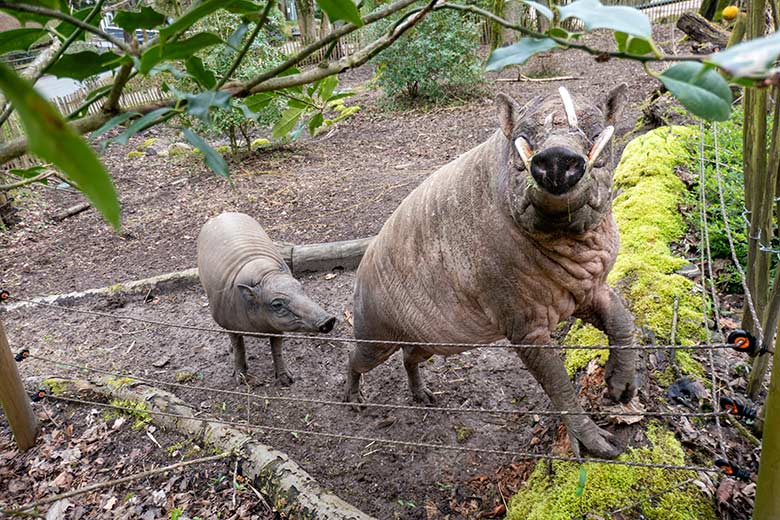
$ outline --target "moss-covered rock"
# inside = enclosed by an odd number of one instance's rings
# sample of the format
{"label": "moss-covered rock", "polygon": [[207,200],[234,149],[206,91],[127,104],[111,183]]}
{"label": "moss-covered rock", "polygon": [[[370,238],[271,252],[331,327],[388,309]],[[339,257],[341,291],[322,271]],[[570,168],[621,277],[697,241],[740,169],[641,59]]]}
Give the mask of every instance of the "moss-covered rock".
{"label": "moss-covered rock", "polygon": [[[671,335],[674,301],[678,299],[678,317],[677,340],[682,344],[692,344],[703,337],[701,297],[693,292],[694,283],[674,272],[687,263],[686,259],[674,255],[669,248],[671,243],[682,238],[686,230],[686,225],[679,210],[679,204],[685,201],[687,189],[675,172],[675,168],[689,160],[691,141],[697,131],[687,127],[658,128],[634,139],[626,147],[614,175],[614,189],[622,191],[613,203],[613,212],[620,232],[621,244],[615,265],[609,276],[610,285],[619,286],[633,313],[637,325],[651,330],[659,342],[669,342]],[[595,345],[604,344],[606,338],[590,325],[575,324],[563,342],[570,345],[588,344]],[[601,351],[569,350],[566,356],[567,369],[572,373],[588,364],[594,357],[599,356],[603,362],[606,358]],[[678,352],[681,370],[696,375],[701,373],[701,366],[687,353]]]}
{"label": "moss-covered rock", "polygon": [[[666,490],[682,481],[695,476],[694,472],[632,467],[622,465],[586,464],[586,481],[582,494],[578,496],[580,484],[580,464],[555,461],[550,464],[539,463],[521,491],[511,499],[506,520],[570,520],[583,517],[588,513],[601,515]],[[688,485],[662,495],[656,499],[642,503],[626,513],[625,518],[646,518],[650,520],[707,520],[716,518],[709,498],[696,486]],[[632,449],[620,456],[618,460],[652,463],[685,464],[685,452],[672,433],[655,423],[651,423],[646,431],[651,446]]]}
{"label": "moss-covered rock", "polygon": [[130,151],[127,155],[127,158],[137,158],[144,157],[146,154],[144,152],[136,150],[132,150],[134,151]]}

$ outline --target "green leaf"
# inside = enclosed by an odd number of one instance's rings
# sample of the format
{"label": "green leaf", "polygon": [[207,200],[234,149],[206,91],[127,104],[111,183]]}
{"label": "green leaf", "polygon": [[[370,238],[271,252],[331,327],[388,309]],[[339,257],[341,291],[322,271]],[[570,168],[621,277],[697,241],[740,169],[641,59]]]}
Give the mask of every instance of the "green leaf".
{"label": "green leaf", "polygon": [[486,71],[499,71],[510,65],[517,65],[525,63],[529,58],[538,53],[550,50],[560,46],[554,40],[547,38],[523,38],[514,44],[506,47],[499,48],[492,52],[486,64]]}
{"label": "green leaf", "polygon": [[318,94],[319,98],[326,101],[330,99],[335,89],[339,83],[338,77],[336,75],[332,75],[322,80],[318,88]]}
{"label": "green leaf", "polygon": [[331,22],[338,20],[344,20],[358,26],[362,26],[363,22],[360,16],[357,6],[350,0],[316,0],[318,5],[328,16]]}
{"label": "green leaf", "polygon": [[177,19],[170,25],[161,30],[159,34],[161,41],[165,41],[173,35],[185,30],[201,19],[216,11],[221,8],[229,8],[231,4],[235,3],[235,0],[205,0],[189,10],[183,15]]}
{"label": "green leaf", "polygon": [[26,50],[46,33],[41,28],[22,28],[10,30],[0,32],[0,54],[4,54],[13,51]]}
{"label": "green leaf", "polygon": [[717,121],[724,121],[729,118],[732,99],[731,91],[727,83],[719,73],[704,63],[692,62],[682,62],[667,69],[657,77],[676,98],[693,114],[708,120]]}
{"label": "green leaf", "polygon": [[777,70],[772,67],[780,55],[780,32],[776,32],[769,36],[755,39],[730,47],[725,50],[711,55],[707,58],[707,62],[718,66],[734,77],[746,77],[763,78],[768,76],[772,71]]}
{"label": "green leaf", "polygon": [[553,20],[554,16],[553,12],[546,6],[540,3],[530,0],[520,0],[525,4],[530,6],[536,10],[539,13],[549,20]]}
{"label": "green leaf", "polygon": [[272,92],[261,92],[248,97],[244,101],[247,108],[253,112],[258,112],[269,105],[272,100],[276,97],[276,94]]}
{"label": "green leaf", "polygon": [[575,17],[581,20],[587,30],[603,28],[623,32],[649,40],[653,39],[650,20],[645,14],[634,8],[623,6],[605,6],[598,0],[578,0],[567,5],[558,8],[562,22],[569,18]]}
{"label": "green leaf", "polygon": [[109,84],[97,88],[90,92],[80,106],[81,110],[78,112],[72,114],[69,118],[70,120],[86,116],[90,106],[100,99],[112,89],[113,84]]}
{"label": "green leaf", "polygon": [[190,114],[198,118],[206,124],[210,124],[210,111],[212,107],[219,108],[229,108],[231,96],[230,93],[218,91],[206,91],[196,95],[187,93],[182,96],[187,100],[186,110]]}
{"label": "green leaf", "polygon": [[29,151],[57,167],[67,177],[75,182],[94,206],[117,231],[120,226],[120,208],[111,178],[90,147],[62,118],[58,111],[41,97],[29,82],[20,78],[7,66],[0,64],[0,87],[21,118],[28,140]]}
{"label": "green leaf", "polygon": [[[10,8],[0,9],[1,11],[6,13],[23,23],[30,21],[40,23],[43,27],[52,19],[47,15],[17,11]],[[66,0],[27,0],[23,2],[15,2],[57,10],[68,13],[70,12],[70,8]]]}
{"label": "green leaf", "polygon": [[311,119],[308,124],[310,135],[314,136],[316,129],[322,126],[324,121],[324,117],[322,112],[317,112]]}
{"label": "green leaf", "polygon": [[283,112],[281,117],[274,126],[272,130],[272,136],[277,139],[283,138],[289,134],[300,118],[304,111],[304,109],[295,107],[289,107]]}
{"label": "green leaf", "polygon": [[567,40],[571,37],[571,33],[561,28],[557,27],[552,27],[545,32],[546,35]]}
{"label": "green leaf", "polygon": [[[55,29],[63,41],[76,31],[79,28],[68,22],[63,21],[58,24]],[[82,21],[86,20],[87,16],[91,13],[93,7],[87,7],[72,13],[72,16]],[[100,15],[95,15],[88,24],[96,27],[99,26],[100,20]],[[87,33],[83,31],[77,39],[78,40],[85,40]]]}
{"label": "green leaf", "polygon": [[188,142],[198,149],[203,152],[207,166],[218,175],[227,178],[230,176],[227,163],[223,157],[204,141],[201,137],[197,135],[189,128],[185,128],[183,131],[183,135]]}
{"label": "green leaf", "polygon": [[119,11],[114,18],[114,24],[126,31],[132,33],[138,28],[145,29],[150,29],[158,26],[164,23],[166,19],[165,15],[157,12],[152,8],[147,6],[143,6],[140,11]]}
{"label": "green leaf", "polygon": [[89,135],[88,139],[94,140],[103,135],[112,129],[128,120],[133,117],[140,114],[136,112],[126,112],[117,115],[111,118],[99,128],[93,132]]}
{"label": "green leaf", "polygon": [[196,81],[199,85],[207,89],[213,88],[216,84],[216,79],[214,73],[210,70],[205,68],[201,59],[196,56],[190,56],[185,62],[186,70]]}
{"label": "green leaf", "polygon": [[249,26],[248,22],[242,21],[240,25],[236,29],[229,37],[226,44],[236,51],[240,50],[242,40],[245,35],[248,32]]}
{"label": "green leaf", "polygon": [[118,66],[121,57],[109,52],[98,54],[92,51],[84,51],[76,53],[64,55],[48,69],[48,73],[58,77],[66,77],[81,80],[112,70]]}
{"label": "green leaf", "polygon": [[634,37],[624,32],[617,31],[613,34],[617,44],[618,51],[640,56],[652,53],[656,50],[651,41],[642,38]]}
{"label": "green leaf", "polygon": [[219,44],[224,42],[218,36],[212,33],[199,33],[190,38],[167,44],[159,43],[149,48],[143,55],[141,59],[140,73],[146,74],[156,65],[160,62],[187,58],[202,49],[208,47]]}
{"label": "green leaf", "polygon": [[576,489],[576,493],[575,493],[577,497],[581,497],[584,493],[587,477],[587,470],[584,464],[580,466],[579,477],[578,485]]}
{"label": "green leaf", "polygon": [[172,108],[164,107],[155,110],[146,114],[135,121],[122,133],[108,141],[104,142],[104,147],[111,143],[126,144],[133,135],[151,126],[162,116],[173,110]]}
{"label": "green leaf", "polygon": [[288,107],[299,108],[303,110],[304,110],[308,109],[311,105],[305,101],[293,98],[289,98],[287,103]]}

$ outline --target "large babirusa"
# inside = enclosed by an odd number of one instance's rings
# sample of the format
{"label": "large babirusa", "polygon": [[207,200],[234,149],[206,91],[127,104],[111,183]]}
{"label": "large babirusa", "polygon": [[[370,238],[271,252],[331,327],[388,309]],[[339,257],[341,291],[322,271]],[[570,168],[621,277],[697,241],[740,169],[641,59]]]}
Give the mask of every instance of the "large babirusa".
{"label": "large babirusa", "polygon": [[[604,152],[626,100],[626,85],[618,86],[599,104],[578,96],[574,98],[562,87],[555,96],[534,99],[522,107],[504,94],[497,97],[499,129],[492,137],[432,174],[399,205],[368,249],[357,271],[354,305],[354,327],[356,339],[381,341],[358,343],[350,356],[345,400],[361,402],[360,376],[386,360],[399,346],[395,341],[424,342],[490,343],[506,338],[516,345],[551,343],[551,333],[559,323],[574,315],[605,331],[611,345],[624,346],[634,343],[633,318],[605,280],[615,260],[620,238],[611,211],[612,171]],[[562,361],[560,348],[517,348],[518,354],[559,411],[582,411]],[[635,395],[635,357],[633,349],[612,349],[605,373],[610,396],[626,403]],[[563,416],[569,434],[594,455],[614,458],[619,452],[611,435],[585,415]],[[403,347],[403,358],[412,394],[417,401],[431,402],[433,395],[423,383],[418,365],[435,354],[451,355],[468,349],[426,345]]]}
{"label": "large babirusa", "polygon": [[[199,277],[206,292],[212,316],[220,326],[229,330],[279,334],[283,332],[330,332],[337,320],[304,294],[301,284],[295,279],[273,243],[258,222],[250,216],[240,213],[223,213],[205,223],[198,237],[197,249]],[[282,355],[282,337],[271,337],[270,341],[276,379],[282,384],[287,386],[293,382]],[[234,359],[235,374],[239,382],[246,380],[247,368],[243,335],[231,332],[230,341]]]}

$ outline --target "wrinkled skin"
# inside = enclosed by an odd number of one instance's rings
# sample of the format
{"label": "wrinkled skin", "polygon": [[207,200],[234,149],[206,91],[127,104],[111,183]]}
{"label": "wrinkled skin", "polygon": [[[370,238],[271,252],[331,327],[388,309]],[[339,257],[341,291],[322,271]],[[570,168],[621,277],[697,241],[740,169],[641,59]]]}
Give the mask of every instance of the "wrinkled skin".
{"label": "wrinkled skin", "polygon": [[[198,269],[202,285],[206,291],[212,316],[219,325],[229,330],[270,333],[293,332],[330,332],[337,320],[304,294],[301,284],[295,279],[273,243],[257,221],[247,215],[239,213],[224,213],[209,220],[203,227],[198,238]],[[230,334],[235,373],[238,382],[246,382],[248,370],[243,335]],[[270,339],[276,379],[283,385],[290,385],[293,381],[282,355],[282,337],[274,337]]]}
{"label": "wrinkled skin", "polygon": [[[611,211],[611,170],[602,158],[587,166],[590,151],[607,124],[613,124],[626,100],[625,85],[620,86],[598,107],[581,98],[575,100],[579,130],[570,126],[560,96],[532,100],[524,109],[503,94],[497,98],[499,130],[486,141],[431,175],[400,204],[369,248],[357,271],[354,310],[354,326],[356,339],[388,340],[381,344],[358,343],[350,357],[345,400],[360,403],[360,376],[386,360],[399,346],[392,341],[488,343],[507,338],[514,344],[550,344],[552,332],[560,322],[576,315],[607,333],[610,345],[631,345],[634,340],[633,318],[605,280],[618,252],[619,236]],[[558,349],[551,347],[516,351],[558,410],[582,411]],[[587,415],[563,416],[576,453],[581,442],[591,454],[614,458],[619,452],[610,434],[597,426]],[[612,349],[605,373],[610,397],[626,403],[635,395],[635,356],[632,350]],[[435,354],[452,355],[467,348],[427,347],[404,347],[404,364],[413,398],[424,403],[433,402],[433,394],[423,383],[418,365]],[[521,136],[533,153],[524,160],[514,143]]]}

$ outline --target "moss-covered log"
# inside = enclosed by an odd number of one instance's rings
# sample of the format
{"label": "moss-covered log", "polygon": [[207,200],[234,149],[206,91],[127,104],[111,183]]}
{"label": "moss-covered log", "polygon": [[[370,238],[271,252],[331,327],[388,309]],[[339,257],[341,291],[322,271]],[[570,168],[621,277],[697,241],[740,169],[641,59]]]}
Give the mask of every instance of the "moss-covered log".
{"label": "moss-covered log", "polygon": [[[169,392],[130,380],[109,378],[97,381],[58,379],[47,379],[42,383],[55,395],[68,394],[83,398],[119,401],[140,411],[132,413],[147,415],[145,419],[163,428],[176,431],[222,451],[238,453],[241,458],[240,468],[242,475],[251,481],[283,518],[292,518],[304,520],[371,520],[372,518],[333,494],[326,491],[307,473],[284,453],[260,442],[236,428],[210,422],[207,417],[197,416],[198,411]],[[173,414],[184,418],[157,415],[153,412]]]}

